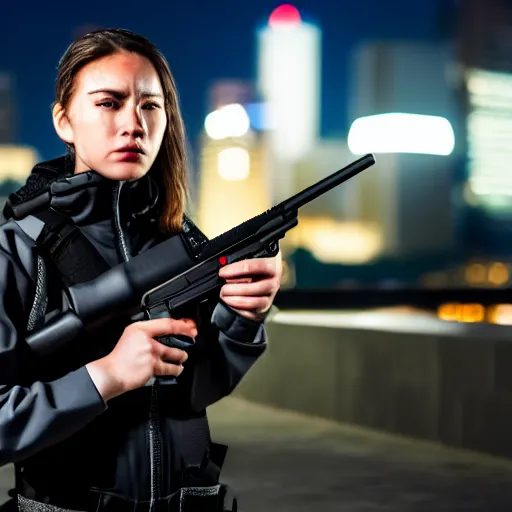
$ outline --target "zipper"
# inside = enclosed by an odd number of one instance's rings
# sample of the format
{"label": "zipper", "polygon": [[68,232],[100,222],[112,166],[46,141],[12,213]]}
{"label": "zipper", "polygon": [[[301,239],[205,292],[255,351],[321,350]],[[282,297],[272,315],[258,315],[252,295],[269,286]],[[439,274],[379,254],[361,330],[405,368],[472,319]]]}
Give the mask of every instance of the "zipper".
{"label": "zipper", "polygon": [[[150,503],[149,512],[153,512],[156,500],[160,497],[161,478],[160,473],[162,454],[162,450],[161,446],[162,442],[159,419],[158,383],[157,379],[152,379],[151,388],[151,395],[149,408],[148,431],[147,429],[149,447],[150,469]],[[128,247],[121,223],[119,207],[121,190],[124,182],[118,182],[114,188],[113,201],[113,212],[114,224],[117,247],[122,258],[125,262],[130,259],[130,255]]]}
{"label": "zipper", "polygon": [[149,437],[150,455],[150,477],[151,481],[150,498],[150,506],[149,511],[153,512],[156,499],[160,497],[160,478],[161,456],[161,435],[159,421],[157,380],[155,379],[151,387],[151,398],[150,407],[149,428],[148,433]]}
{"label": "zipper", "polygon": [[118,250],[123,260],[123,261],[127,262],[130,258],[130,256],[126,240],[122,228],[120,216],[120,196],[123,184],[123,182],[117,182],[114,188],[112,207],[113,211],[114,227],[116,237],[117,245]]}

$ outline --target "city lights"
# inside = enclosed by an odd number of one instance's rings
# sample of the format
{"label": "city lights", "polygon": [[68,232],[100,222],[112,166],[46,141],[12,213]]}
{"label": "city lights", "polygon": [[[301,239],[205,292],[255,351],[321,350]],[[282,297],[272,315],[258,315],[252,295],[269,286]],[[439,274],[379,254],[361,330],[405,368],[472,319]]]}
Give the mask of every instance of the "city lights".
{"label": "city lights", "polygon": [[218,171],[219,175],[226,181],[241,181],[248,178],[250,170],[250,157],[249,153],[245,148],[233,147],[231,148],[225,149],[219,152],[217,157]]}
{"label": "city lights", "polygon": [[301,17],[299,12],[297,8],[292,5],[288,4],[282,4],[273,11],[270,16],[268,23],[270,27],[274,29],[279,28],[287,28],[299,25],[301,22]]}
{"label": "city lights", "polygon": [[401,113],[388,113],[359,118],[353,122],[348,137],[348,144],[351,152],[355,154],[376,153],[410,153],[448,156],[452,153],[455,145],[455,138],[453,129],[449,121],[443,117]]}
{"label": "city lights", "polygon": [[440,306],[437,313],[440,320],[451,322],[472,323],[480,323],[485,321],[487,312],[486,308],[482,305],[477,303],[469,304],[447,303]]}
{"label": "city lights", "polygon": [[0,180],[10,180],[24,182],[27,178],[34,165],[39,161],[40,157],[37,151],[33,147],[18,145],[4,145],[0,144]]}
{"label": "city lights", "polygon": [[205,120],[204,127],[207,134],[211,139],[218,140],[233,137],[241,137],[248,133],[250,126],[250,120],[246,111],[242,105],[238,104],[230,104],[222,107],[208,115]]}
{"label": "city lights", "polygon": [[467,117],[468,158],[469,189],[480,204],[491,209],[511,210],[512,182],[509,168],[509,164],[512,154],[510,143],[512,135],[512,73],[504,73],[494,72],[478,69],[469,69],[466,74],[470,111]]}

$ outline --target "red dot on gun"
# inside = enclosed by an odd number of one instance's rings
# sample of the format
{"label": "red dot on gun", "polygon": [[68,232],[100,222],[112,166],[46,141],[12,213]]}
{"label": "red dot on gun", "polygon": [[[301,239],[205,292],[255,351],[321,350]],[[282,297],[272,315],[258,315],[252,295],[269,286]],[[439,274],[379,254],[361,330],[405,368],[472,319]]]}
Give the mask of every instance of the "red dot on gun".
{"label": "red dot on gun", "polygon": [[223,266],[227,264],[227,257],[225,256],[220,256],[218,260],[221,266]]}

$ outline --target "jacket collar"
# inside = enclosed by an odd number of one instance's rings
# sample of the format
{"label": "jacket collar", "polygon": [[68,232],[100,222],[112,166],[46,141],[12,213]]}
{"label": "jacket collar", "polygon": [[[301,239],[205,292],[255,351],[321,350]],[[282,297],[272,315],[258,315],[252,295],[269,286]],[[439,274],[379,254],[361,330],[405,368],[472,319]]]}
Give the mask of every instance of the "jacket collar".
{"label": "jacket collar", "polygon": [[4,209],[4,217],[9,218],[12,214],[12,208],[17,206],[45,193],[50,192],[50,203],[53,208],[67,215],[78,225],[84,225],[108,218],[112,215],[117,185],[123,185],[119,197],[121,211],[125,220],[129,222],[134,219],[158,216],[158,207],[160,196],[158,186],[149,174],[138,180],[129,182],[120,182],[106,178],[92,170],[78,175],[73,175],[74,163],[72,157],[67,155],[37,164],[32,170],[25,184],[17,191],[10,195]]}

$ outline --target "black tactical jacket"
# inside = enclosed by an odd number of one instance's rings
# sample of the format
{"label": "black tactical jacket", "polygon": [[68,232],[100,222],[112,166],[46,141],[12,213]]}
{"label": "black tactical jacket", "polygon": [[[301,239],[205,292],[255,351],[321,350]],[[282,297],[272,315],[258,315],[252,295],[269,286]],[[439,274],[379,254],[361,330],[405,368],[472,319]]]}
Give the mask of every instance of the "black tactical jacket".
{"label": "black tactical jacket", "polygon": [[[178,379],[158,379],[152,384],[124,394],[104,403],[84,365],[107,354],[117,342],[125,325],[113,325],[96,336],[81,340],[43,360],[35,358],[27,348],[24,338],[36,288],[37,262],[33,239],[4,211],[6,219],[0,227],[0,464],[16,463],[19,493],[28,498],[65,508],[83,510],[107,509],[105,504],[118,498],[132,502],[150,502],[174,493],[180,486],[216,484],[223,457],[223,448],[210,441],[205,409],[232,391],[266,348],[265,325],[243,318],[221,301],[201,312],[201,326],[196,346],[190,353],[183,372]],[[135,182],[124,183],[119,194],[114,194],[114,188],[120,184],[103,178],[92,187],[69,191],[68,195],[53,199],[53,208],[71,219],[111,266],[122,262],[120,244],[124,244],[132,257],[162,240],[157,223],[160,200],[155,181],[147,176]],[[63,157],[37,165],[17,198],[29,187],[30,192],[65,174],[67,158]],[[60,289],[59,280],[49,282],[49,292]],[[117,226],[113,219],[117,208],[119,222]]]}

